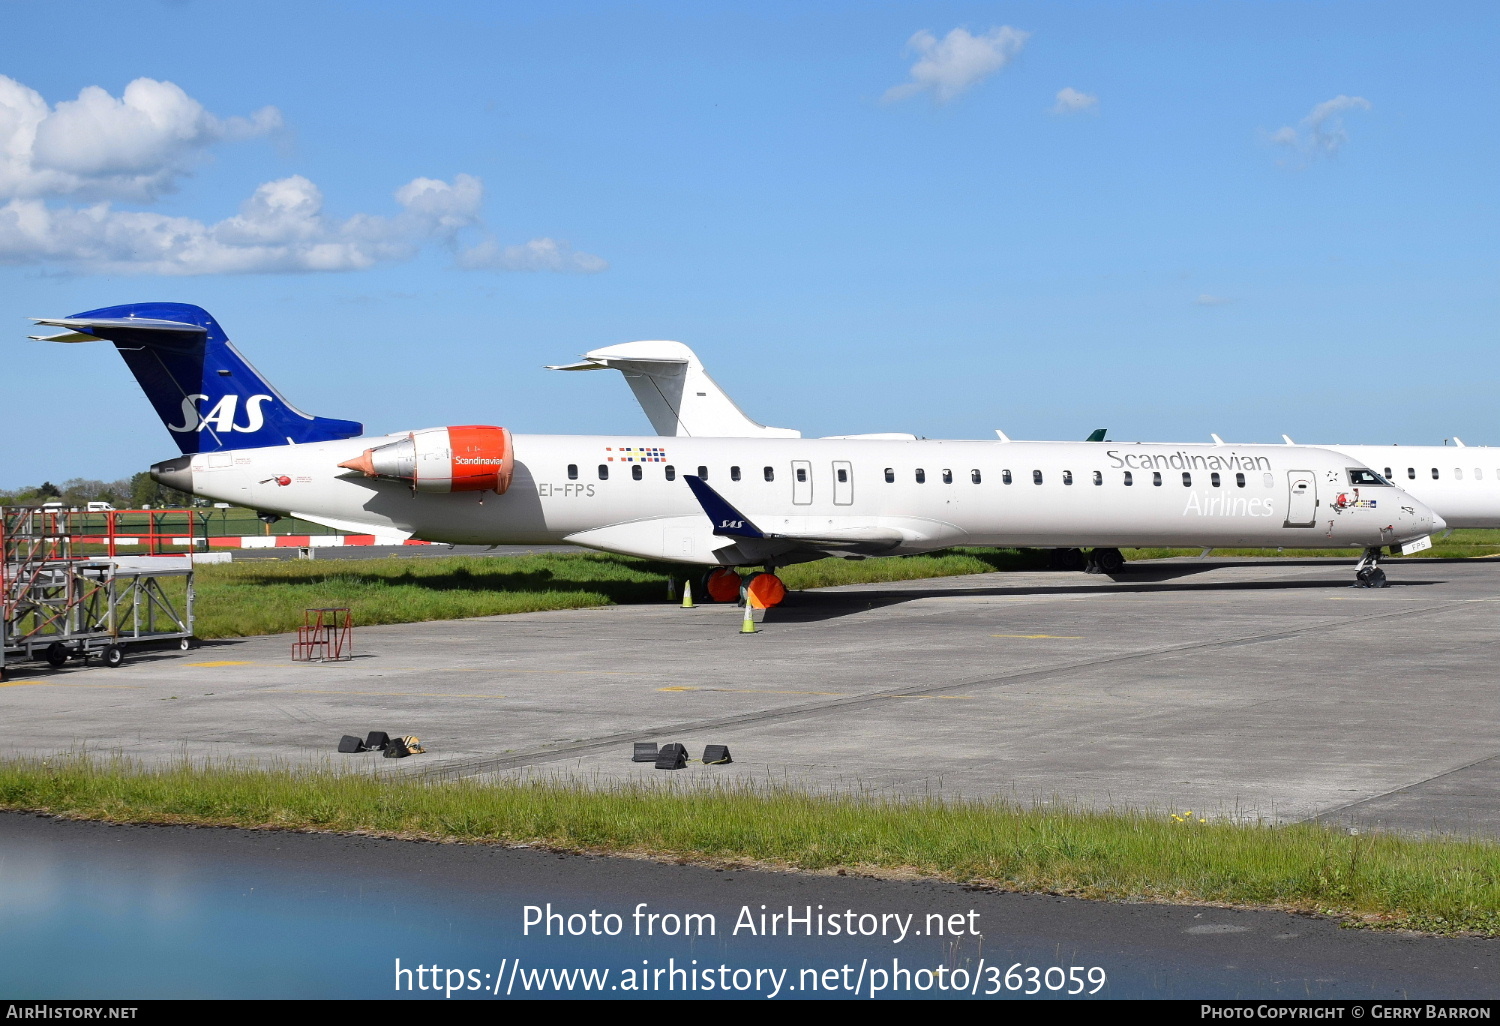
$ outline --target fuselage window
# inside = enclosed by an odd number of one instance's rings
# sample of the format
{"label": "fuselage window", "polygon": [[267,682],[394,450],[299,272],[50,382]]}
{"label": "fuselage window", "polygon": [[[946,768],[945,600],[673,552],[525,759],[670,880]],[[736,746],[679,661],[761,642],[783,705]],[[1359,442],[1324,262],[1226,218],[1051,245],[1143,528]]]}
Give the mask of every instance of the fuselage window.
{"label": "fuselage window", "polygon": [[641,465],[637,464],[631,467],[631,473],[632,479],[638,481],[643,479],[643,469]]}
{"label": "fuselage window", "polygon": [[1274,474],[1269,473],[1263,473],[1263,485],[1267,488],[1274,488],[1275,484]]}
{"label": "fuselage window", "polygon": [[1190,472],[1182,472],[1182,482],[1185,487],[1191,487],[1192,483]]}
{"label": "fuselage window", "polygon": [[609,479],[609,469],[607,465],[598,465],[598,477],[601,481]]}
{"label": "fuselage window", "polygon": [[804,468],[797,468],[795,471],[796,481],[805,483],[807,480],[807,470]]}
{"label": "fuselage window", "polygon": [[981,472],[978,468],[971,470],[971,479],[972,483],[977,485],[981,483]]}
{"label": "fuselage window", "polygon": [[765,482],[774,482],[774,469],[769,466],[763,467],[763,474]]}
{"label": "fuselage window", "polygon": [[664,469],[665,471],[665,476],[667,481],[674,481],[676,477],[675,467],[671,465],[666,465]]}
{"label": "fuselage window", "polygon": [[731,466],[730,473],[731,480],[736,482],[741,480],[741,471],[739,466]]}
{"label": "fuselage window", "polygon": [[1244,473],[1236,473],[1236,486],[1242,488],[1246,487],[1246,479]]}
{"label": "fuselage window", "polygon": [[915,470],[915,479],[916,483],[925,483],[926,478],[925,475],[925,469],[919,468]]}
{"label": "fuselage window", "polygon": [[1153,486],[1161,486],[1163,482],[1161,473],[1154,471],[1152,475],[1153,481],[1152,480]]}
{"label": "fuselage window", "polygon": [[1474,473],[1474,478],[1477,482],[1477,480],[1482,480],[1482,468],[1475,468]]}
{"label": "fuselage window", "polygon": [[1431,468],[1431,475],[1434,480],[1440,479],[1440,474],[1438,468]]}
{"label": "fuselage window", "polygon": [[1390,467],[1386,467],[1384,470],[1384,476],[1388,481],[1392,480],[1392,472]]}
{"label": "fuselage window", "polygon": [[578,477],[578,466],[575,464],[569,464],[567,467],[567,476],[569,480],[576,480]]}
{"label": "fuselage window", "polygon": [[884,480],[888,483],[894,483],[895,475],[893,468],[887,467],[884,471]]}
{"label": "fuselage window", "polygon": [[697,476],[704,481],[708,481],[708,468],[705,466],[699,466],[697,469]]}
{"label": "fuselage window", "polygon": [[1416,475],[1415,468],[1409,466],[1408,471],[1408,478],[1412,480],[1416,480]]}
{"label": "fuselage window", "polygon": [[1041,485],[1043,482],[1043,473],[1039,470],[1033,470],[1033,481],[1035,485]]}
{"label": "fuselage window", "polygon": [[1002,470],[1002,483],[1006,485],[1012,484],[1013,479],[1011,471],[1007,469]]}
{"label": "fuselage window", "polygon": [[1093,483],[1097,486],[1103,484],[1103,476],[1102,472],[1095,470],[1092,475]]}
{"label": "fuselage window", "polygon": [[1062,473],[1062,477],[1064,485],[1072,485],[1073,481],[1073,476],[1071,470],[1064,470]]}
{"label": "fuselage window", "polygon": [[1455,480],[1463,480],[1463,472],[1461,468],[1454,468],[1454,476]]}
{"label": "fuselage window", "polygon": [[836,478],[839,483],[847,483],[848,479],[848,470],[841,468],[836,471]]}
{"label": "fuselage window", "polygon": [[1221,478],[1219,472],[1213,472],[1211,475],[1211,486],[1217,488],[1221,486]]}
{"label": "fuselage window", "polygon": [[1125,471],[1123,475],[1123,482],[1125,486],[1133,486],[1133,475],[1131,471]]}
{"label": "fuselage window", "polygon": [[942,472],[942,483],[949,484],[953,483],[953,475],[951,469],[945,468]]}

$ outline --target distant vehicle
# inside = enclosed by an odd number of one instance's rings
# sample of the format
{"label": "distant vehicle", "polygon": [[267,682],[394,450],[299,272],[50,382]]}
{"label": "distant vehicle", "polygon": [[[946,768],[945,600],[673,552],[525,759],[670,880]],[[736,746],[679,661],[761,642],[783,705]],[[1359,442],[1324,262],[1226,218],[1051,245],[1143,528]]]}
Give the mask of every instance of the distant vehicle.
{"label": "distant vehicle", "polygon": [[60,501],[50,501],[41,504],[41,509],[51,511],[65,511],[67,508],[66,504]]}
{"label": "distant vehicle", "polygon": [[93,501],[86,503],[86,512],[96,512],[115,511],[115,507],[110,502]]}

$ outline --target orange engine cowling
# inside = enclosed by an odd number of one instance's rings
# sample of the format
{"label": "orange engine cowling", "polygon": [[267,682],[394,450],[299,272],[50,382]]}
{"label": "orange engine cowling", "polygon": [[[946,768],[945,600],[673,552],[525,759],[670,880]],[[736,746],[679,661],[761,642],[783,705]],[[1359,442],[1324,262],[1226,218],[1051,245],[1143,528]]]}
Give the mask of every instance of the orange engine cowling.
{"label": "orange engine cowling", "polygon": [[342,468],[359,471],[370,477],[408,481],[415,492],[442,493],[490,490],[503,495],[510,485],[513,473],[513,455],[511,433],[503,427],[470,425],[425,429],[409,433],[406,438],[365,450],[359,457],[338,464]]}

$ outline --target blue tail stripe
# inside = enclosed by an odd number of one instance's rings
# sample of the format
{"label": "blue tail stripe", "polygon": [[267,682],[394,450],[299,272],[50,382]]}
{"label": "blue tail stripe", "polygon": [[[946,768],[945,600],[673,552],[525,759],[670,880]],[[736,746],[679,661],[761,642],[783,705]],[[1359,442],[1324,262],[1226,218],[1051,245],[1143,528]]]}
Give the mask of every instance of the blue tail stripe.
{"label": "blue tail stripe", "polygon": [[198,325],[203,332],[182,332],[99,322],[79,330],[113,342],[182,452],[190,453],[252,448],[355,437],[363,433],[362,423],[310,416],[292,407],[235,349],[213,317],[198,306],[174,303],[140,303],[97,309],[73,315],[68,320],[105,322],[126,319],[155,320]]}
{"label": "blue tail stripe", "polygon": [[764,533],[697,475],[683,475],[683,479],[688,485],[714,526],[712,534],[733,537],[764,538]]}

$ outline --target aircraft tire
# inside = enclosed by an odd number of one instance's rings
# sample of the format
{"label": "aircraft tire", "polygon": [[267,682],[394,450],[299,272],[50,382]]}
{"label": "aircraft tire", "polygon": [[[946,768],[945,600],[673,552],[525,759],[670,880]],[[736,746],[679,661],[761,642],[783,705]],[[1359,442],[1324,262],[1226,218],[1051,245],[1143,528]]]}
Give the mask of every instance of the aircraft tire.
{"label": "aircraft tire", "polygon": [[1126,562],[1121,552],[1114,548],[1095,548],[1091,554],[1093,563],[1098,567],[1099,571],[1105,574],[1114,574],[1124,568]]}
{"label": "aircraft tire", "polygon": [[714,602],[734,602],[739,598],[742,585],[740,575],[731,567],[717,567],[708,571],[704,576],[702,582],[702,591],[705,601]]}
{"label": "aircraft tire", "polygon": [[774,573],[758,572],[745,577],[741,590],[741,601],[762,608],[773,608],[785,600],[787,590],[783,582]]}
{"label": "aircraft tire", "polygon": [[1050,563],[1053,569],[1061,570],[1074,571],[1085,569],[1087,562],[1081,549],[1067,548],[1065,549],[1053,549],[1050,558]]}

